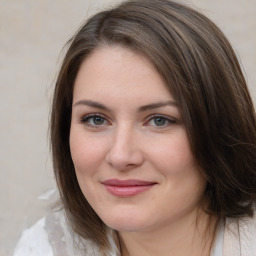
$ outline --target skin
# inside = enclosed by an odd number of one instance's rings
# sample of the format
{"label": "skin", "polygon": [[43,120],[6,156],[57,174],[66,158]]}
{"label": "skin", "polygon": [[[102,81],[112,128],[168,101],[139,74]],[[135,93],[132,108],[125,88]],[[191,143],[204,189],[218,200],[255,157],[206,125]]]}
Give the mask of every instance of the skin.
{"label": "skin", "polygon": [[[195,164],[190,148],[189,142],[175,100],[169,92],[162,78],[148,59],[128,49],[116,46],[111,48],[106,46],[95,51],[83,62],[76,78],[74,88],[72,116],[70,135],[70,149],[80,187],[85,197],[105,224],[118,231],[121,241],[122,255],[209,255],[210,244],[202,242],[207,220],[206,216],[201,212],[200,220],[196,226],[196,220],[206,183]],[[122,180],[133,179],[152,182],[152,187],[140,193],[130,196],[117,196],[110,193],[102,183],[110,179],[117,179]]]}

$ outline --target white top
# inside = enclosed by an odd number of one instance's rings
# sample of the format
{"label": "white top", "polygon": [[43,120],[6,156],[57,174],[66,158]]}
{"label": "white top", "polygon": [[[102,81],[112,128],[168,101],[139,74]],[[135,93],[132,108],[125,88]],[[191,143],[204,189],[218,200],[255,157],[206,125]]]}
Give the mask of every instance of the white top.
{"label": "white top", "polygon": [[51,246],[48,240],[48,235],[44,227],[45,227],[45,222],[46,218],[44,217],[38,221],[30,228],[23,231],[21,237],[16,246],[13,256],[26,256],[24,255],[31,256],[53,256],[53,251]]}
{"label": "white top", "polygon": [[[63,212],[59,211],[61,212],[56,212],[40,219],[30,228],[23,231],[21,237],[16,246],[13,256],[85,256],[100,256],[101,254],[96,244],[86,239],[86,241],[71,231],[68,226],[65,219]],[[111,231],[109,231],[109,241],[112,246],[112,250],[106,256],[120,256],[116,247],[111,237]]]}
{"label": "white top", "polygon": [[[80,256],[84,255],[97,256],[101,255],[97,246],[93,242],[81,240],[80,238],[68,229],[63,213],[56,213],[43,218],[38,221],[30,228],[24,231],[15,249],[14,256]],[[235,219],[227,219],[225,223],[221,222],[217,230],[216,236],[210,256],[256,256],[256,213],[254,218],[244,218],[239,220]],[[111,237],[111,230],[109,236],[109,240],[112,246],[112,250],[108,254],[108,256],[121,256]],[[84,243],[87,247],[81,250],[81,247],[77,247]]]}

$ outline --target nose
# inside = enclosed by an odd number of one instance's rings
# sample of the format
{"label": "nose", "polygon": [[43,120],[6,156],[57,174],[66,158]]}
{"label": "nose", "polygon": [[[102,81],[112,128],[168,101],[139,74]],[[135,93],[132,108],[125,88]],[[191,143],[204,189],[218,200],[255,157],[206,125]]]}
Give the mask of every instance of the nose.
{"label": "nose", "polygon": [[112,139],[111,141],[110,148],[106,156],[106,160],[113,168],[117,170],[124,171],[128,169],[137,167],[141,165],[143,161],[143,154],[140,148],[140,139],[134,130],[134,129],[127,127],[118,127],[113,133]]}

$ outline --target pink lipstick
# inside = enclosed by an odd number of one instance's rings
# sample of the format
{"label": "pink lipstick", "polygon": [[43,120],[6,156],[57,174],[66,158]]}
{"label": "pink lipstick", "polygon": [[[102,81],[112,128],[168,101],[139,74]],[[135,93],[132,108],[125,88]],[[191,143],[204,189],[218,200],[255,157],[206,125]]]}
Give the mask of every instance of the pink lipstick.
{"label": "pink lipstick", "polygon": [[108,192],[115,196],[122,197],[129,197],[134,196],[143,192],[151,188],[158,183],[154,182],[151,182],[139,180],[125,180],[111,179],[103,182],[101,183],[104,185]]}

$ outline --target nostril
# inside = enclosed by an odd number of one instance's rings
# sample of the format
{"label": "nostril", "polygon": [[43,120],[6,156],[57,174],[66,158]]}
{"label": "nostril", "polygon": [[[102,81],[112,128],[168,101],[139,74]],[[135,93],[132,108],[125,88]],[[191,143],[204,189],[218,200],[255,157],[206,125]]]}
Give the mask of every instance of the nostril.
{"label": "nostril", "polygon": [[117,170],[127,170],[127,168],[130,168],[138,166],[143,162],[143,157],[141,152],[134,150],[129,150],[131,151],[125,150],[126,151],[118,149],[114,150],[112,149],[107,153],[106,158],[107,163]]}

